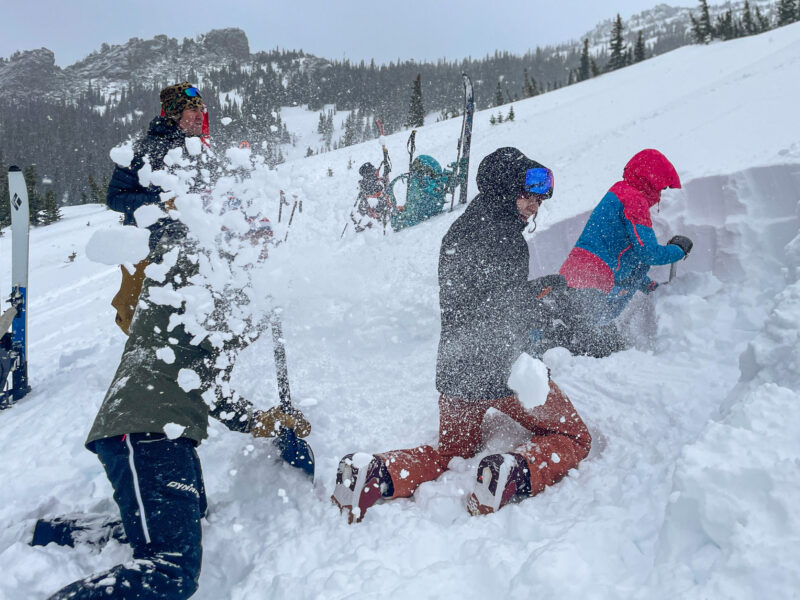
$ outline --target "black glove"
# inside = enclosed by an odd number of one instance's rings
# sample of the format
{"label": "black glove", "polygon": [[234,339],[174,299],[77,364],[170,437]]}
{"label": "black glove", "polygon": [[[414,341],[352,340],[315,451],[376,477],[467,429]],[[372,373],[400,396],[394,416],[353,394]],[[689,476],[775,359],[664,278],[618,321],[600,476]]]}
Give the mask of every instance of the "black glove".
{"label": "black glove", "polygon": [[688,255],[693,247],[693,243],[690,238],[680,235],[675,235],[666,243],[669,244],[676,245],[680,247],[684,253],[684,257]]}

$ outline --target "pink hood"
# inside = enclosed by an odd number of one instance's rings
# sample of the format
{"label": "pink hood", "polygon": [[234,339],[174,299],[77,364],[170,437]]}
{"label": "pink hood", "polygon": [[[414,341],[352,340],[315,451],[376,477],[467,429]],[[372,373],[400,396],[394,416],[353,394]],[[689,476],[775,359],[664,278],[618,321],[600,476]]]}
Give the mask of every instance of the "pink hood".
{"label": "pink hood", "polygon": [[680,179],[674,167],[662,153],[653,149],[645,149],[634,155],[624,168],[623,177],[624,181],[643,194],[651,206],[655,205],[660,199],[660,192],[667,188],[681,188]]}

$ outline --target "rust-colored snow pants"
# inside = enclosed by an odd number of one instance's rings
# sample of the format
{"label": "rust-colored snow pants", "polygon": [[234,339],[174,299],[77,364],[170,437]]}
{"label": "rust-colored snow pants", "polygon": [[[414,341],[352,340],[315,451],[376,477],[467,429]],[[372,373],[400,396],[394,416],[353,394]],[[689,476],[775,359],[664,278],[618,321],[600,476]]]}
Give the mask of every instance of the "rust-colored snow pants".
{"label": "rust-colored snow pants", "polygon": [[392,451],[375,455],[384,461],[392,479],[394,489],[392,497],[410,497],[421,483],[435,479],[447,469],[450,459],[456,456],[467,458],[476,455],[481,444],[481,425],[488,408],[494,408],[504,413],[534,434],[528,442],[511,451],[524,457],[528,464],[531,481],[531,496],[541,492],[546,486],[556,483],[589,454],[591,443],[591,435],[567,396],[551,381],[546,403],[532,409],[525,409],[516,396],[487,400],[465,400],[442,395],[439,400],[440,418],[439,445],[438,450],[426,445],[410,449]]}

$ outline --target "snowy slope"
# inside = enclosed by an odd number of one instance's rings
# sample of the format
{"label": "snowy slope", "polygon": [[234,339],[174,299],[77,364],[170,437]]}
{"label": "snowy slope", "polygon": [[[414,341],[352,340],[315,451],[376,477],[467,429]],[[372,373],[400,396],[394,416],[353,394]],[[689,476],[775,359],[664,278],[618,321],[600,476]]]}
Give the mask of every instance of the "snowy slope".
{"label": "snowy slope", "polygon": [[[573,598],[795,598],[800,587],[795,558],[800,550],[800,407],[800,354],[800,240],[797,236],[800,192],[800,131],[794,103],[800,89],[800,23],[755,37],[704,47],[688,47],[609,75],[515,104],[516,122],[489,126],[490,111],[476,114],[470,196],[479,159],[499,146],[514,145],[556,171],[556,195],[544,207],[532,240],[533,273],[557,269],[592,206],[619,176],[626,160],[639,149],[656,146],[674,161],[685,189],[666,192],[654,224],[662,237],[682,232],[695,240],[695,251],[679,267],[678,280],[631,308],[631,326],[656,333],[651,343],[599,360],[552,351],[546,356],[554,377],[582,414],[596,440],[589,458],[556,487],[489,517],[470,518],[463,507],[480,457],[455,461],[440,480],[422,485],[414,498],[377,505],[358,526],[348,526],[329,502],[338,458],[350,451],[381,451],[435,442],[438,424],[434,371],[439,319],[436,275],[439,241],[459,211],[395,235],[339,238],[357,190],[357,165],[381,160],[377,142],[287,163],[262,186],[274,222],[279,186],[305,200],[284,244],[270,259],[262,287],[282,302],[292,391],[315,427],[309,440],[318,458],[316,483],[277,461],[269,443],[229,432],[216,422],[200,451],[210,503],[199,598],[478,598],[519,596]],[[32,232],[30,331],[31,395],[0,416],[0,599],[45,598],[61,585],[130,557],[128,549],[113,542],[101,553],[24,544],[36,517],[77,511],[114,512],[110,489],[98,461],[81,445],[114,371],[124,342],[108,304],[118,285],[118,269],[88,261],[84,247],[94,229],[116,224],[117,214],[91,206],[67,209],[64,222]],[[233,376],[238,390],[264,409],[278,400],[270,344],[265,338],[243,351]],[[454,159],[459,121],[451,120],[419,129],[416,148],[446,163]],[[525,433],[499,414],[487,416],[485,452],[510,449]],[[387,139],[397,174],[406,163],[405,133]],[[0,289],[8,290],[10,237],[0,237]]]}

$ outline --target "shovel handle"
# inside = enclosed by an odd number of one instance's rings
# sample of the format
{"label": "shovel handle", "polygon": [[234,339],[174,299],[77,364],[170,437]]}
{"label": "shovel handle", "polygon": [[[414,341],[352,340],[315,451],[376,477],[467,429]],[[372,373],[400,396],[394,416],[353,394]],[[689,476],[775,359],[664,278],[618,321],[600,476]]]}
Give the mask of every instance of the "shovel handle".
{"label": "shovel handle", "polygon": [[281,321],[277,311],[273,311],[270,318],[272,333],[276,374],[278,382],[279,397],[282,410],[287,411],[293,410],[288,376],[288,372],[285,348],[283,341],[283,334]]}

